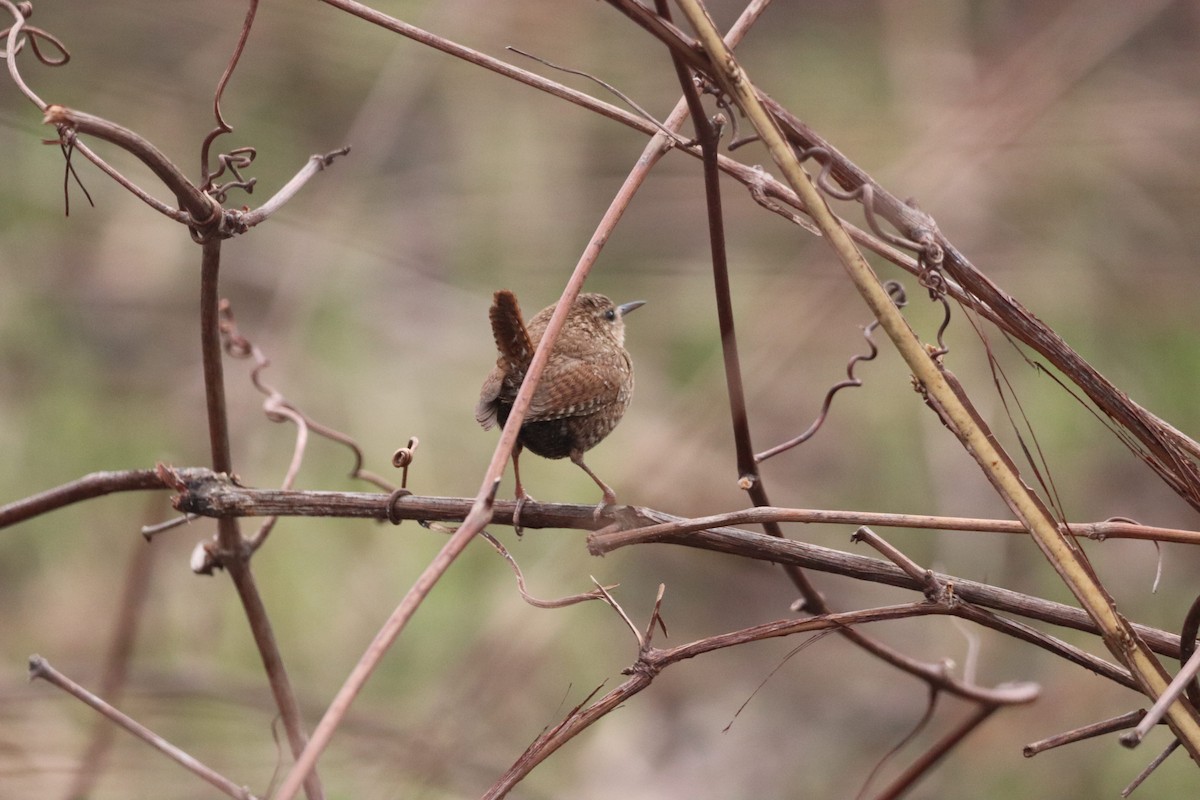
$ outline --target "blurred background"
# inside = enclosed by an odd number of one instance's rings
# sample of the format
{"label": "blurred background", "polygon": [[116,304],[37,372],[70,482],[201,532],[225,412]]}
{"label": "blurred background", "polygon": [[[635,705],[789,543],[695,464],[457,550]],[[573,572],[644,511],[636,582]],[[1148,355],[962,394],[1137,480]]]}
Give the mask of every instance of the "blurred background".
{"label": "blurred background", "polygon": [[[645,143],[637,132],[314,3],[264,4],[222,107],[234,131],[215,148],[257,147],[255,194],[228,203],[259,205],[316,153],[354,147],[266,224],[224,245],[223,287],[244,333],[272,359],[265,379],[311,416],[358,439],[375,471],[413,434],[422,440],[408,485],[420,494],[474,496],[496,441],[472,420],[479,386],[495,358],[486,312],[495,288],[514,289],[529,314],[556,299],[599,218]],[[900,197],[914,197],[973,262],[1052,327],[1133,398],[1193,436],[1200,434],[1197,266],[1200,230],[1200,6],[1193,2],[848,2],[775,3],[739,50],[752,79]],[[34,107],[3,79],[0,113],[0,504],[102,470],[208,463],[197,326],[200,251],[182,228],[149,209],[77,156],[74,163],[96,206],[72,183],[64,216],[63,159]],[[281,758],[272,731],[276,711],[229,579],[192,576],[187,556],[215,527],[201,520],[144,543],[138,527],[172,516],[166,492],[94,499],[0,532],[0,795],[64,797],[98,722],[94,713],[43,683],[26,684],[26,658],[35,651],[87,687],[97,687],[126,586],[144,587],[123,709],[231,778],[263,793]],[[849,797],[923,713],[925,687],[830,636],[788,659],[799,639],[758,644],[681,664],[537,769],[513,794],[522,798]],[[478,542],[435,590],[366,689],[320,765],[331,798],[477,797],[544,728],[634,661],[637,646],[617,615],[597,602],[549,612],[522,603],[507,564]],[[588,288],[648,305],[628,320],[638,391],[621,427],[587,458],[623,501],[690,516],[741,508],[719,349],[698,162],[673,153],[656,170],[601,255]],[[31,22],[63,38],[73,60],[57,70],[21,56],[22,75],[44,99],[96,113],[142,133],[195,177],[216,85],[242,24],[244,3],[40,2]],[[1114,797],[1168,740],[1161,731],[1132,753],[1109,737],[1022,759],[1026,743],[1141,706],[1138,697],[1023,644],[936,618],[870,629],[915,658],[965,662],[969,635],[978,636],[980,684],[1036,680],[1044,689],[1036,705],[999,713],[914,790],[912,797]],[[822,243],[760,207],[730,181],[725,199],[738,328],[755,444],[759,450],[804,431],[862,341],[869,314]],[[971,461],[920,402],[889,343],[859,371],[867,386],[842,393],[816,439],[764,465],[764,483],[776,506],[1008,517]],[[253,566],[310,727],[443,537],[412,524],[283,520]],[[533,593],[549,599],[609,582],[633,619],[645,621],[660,582],[672,644],[788,616],[794,593],[777,568],[679,548],[652,546],[589,558],[580,531],[494,531],[523,565]],[[508,44],[600,77],[662,118],[680,94],[665,50],[604,3],[380,2],[374,7],[461,43],[545,74],[549,70],[503,50]],[[1195,528],[1196,515],[1082,408],[989,331],[1073,521],[1131,517],[1149,525]],[[1066,602],[1068,593],[1025,537],[880,530],[922,565]],[[1200,565],[1183,545],[1164,545],[1162,585],[1152,594],[1158,554],[1150,543],[1088,543],[1096,569],[1127,615],[1175,631],[1194,596]],[[291,455],[293,429],[266,421],[245,362],[226,361],[235,464],[248,485],[278,485]],[[121,732],[89,797],[210,798],[214,791]],[[975,334],[956,309],[947,361],[1007,443],[1014,443]],[[593,503],[596,487],[572,464],[526,457],[522,477],[539,500]],[[298,487],[358,491],[344,448],[312,441]],[[845,609],[913,599],[911,594],[815,574],[833,607]],[[1194,795],[1196,766],[1177,753],[1143,787],[1146,797]],[[879,262],[881,276],[906,281],[912,325],[931,338],[941,317],[911,278]],[[884,772],[891,775],[966,713],[944,700],[932,725]],[[850,527],[790,527],[789,536],[847,549]],[[101,143],[95,148],[156,196],[169,197],[142,167]],[[741,5],[711,0],[714,16],[727,28]],[[733,154],[750,164],[770,161],[751,145]],[[603,91],[581,78],[549,75],[590,93]],[[1062,635],[1101,654],[1094,637]]]}

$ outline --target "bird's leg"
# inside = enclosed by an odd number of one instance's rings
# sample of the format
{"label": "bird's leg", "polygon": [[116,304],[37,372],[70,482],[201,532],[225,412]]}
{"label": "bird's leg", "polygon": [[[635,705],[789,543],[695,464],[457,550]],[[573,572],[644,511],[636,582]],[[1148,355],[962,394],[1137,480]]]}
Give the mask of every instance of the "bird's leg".
{"label": "bird's leg", "polygon": [[570,460],[584,470],[602,490],[603,494],[603,499],[601,503],[596,506],[593,515],[594,519],[598,519],[606,507],[616,503],[616,496],[612,489],[589,468],[584,461],[582,451],[578,450],[572,450],[570,454]]}
{"label": "bird's leg", "polygon": [[527,500],[532,499],[524,489],[520,479],[519,470],[519,456],[523,448],[519,441],[513,446],[512,457],[515,485],[516,505],[513,514],[513,524],[514,532],[520,537],[523,533],[523,528],[520,523],[520,514]]}

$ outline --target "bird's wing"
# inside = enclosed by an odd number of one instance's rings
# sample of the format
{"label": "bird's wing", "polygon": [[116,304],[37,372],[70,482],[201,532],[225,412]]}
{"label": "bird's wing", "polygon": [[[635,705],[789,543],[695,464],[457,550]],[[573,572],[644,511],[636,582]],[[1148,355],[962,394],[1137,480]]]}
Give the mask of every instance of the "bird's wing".
{"label": "bird's wing", "polygon": [[528,422],[583,416],[605,405],[617,402],[621,399],[622,392],[626,392],[625,383],[628,367],[618,362],[606,360],[583,360],[555,353],[551,358],[543,375],[553,375],[553,381],[541,381],[536,389],[526,418]]}
{"label": "bird's wing", "polygon": [[478,423],[486,430],[493,428],[498,422],[498,400],[503,385],[504,373],[499,367],[495,367],[489,374],[481,388],[480,397],[475,410],[475,417]]}

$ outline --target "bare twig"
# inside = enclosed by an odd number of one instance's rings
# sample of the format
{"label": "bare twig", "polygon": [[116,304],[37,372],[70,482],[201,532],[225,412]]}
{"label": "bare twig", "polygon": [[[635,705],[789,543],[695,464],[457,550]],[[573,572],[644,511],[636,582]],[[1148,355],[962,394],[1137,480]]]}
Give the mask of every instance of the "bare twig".
{"label": "bare twig", "polygon": [[1134,779],[1129,785],[1122,790],[1121,797],[1129,797],[1141,784],[1151,774],[1173,753],[1182,745],[1181,740],[1175,739],[1166,746],[1160,754],[1153,759]]}
{"label": "bare twig", "polygon": [[[765,521],[996,533],[1022,535],[1028,533],[1019,522],[998,519],[889,513],[865,511],[759,507],[694,518],[682,518],[643,507],[631,506],[607,509],[597,518],[582,519],[576,509],[595,508],[580,505],[528,501],[530,528],[571,528],[598,531],[619,520],[622,528],[597,534],[588,541],[593,553],[599,555],[629,544],[673,540],[684,534],[738,524],[758,524]],[[179,509],[209,516],[314,516],[387,518],[386,510],[380,507],[383,496],[373,493],[313,491],[287,491],[246,487],[220,478],[206,469],[178,469],[179,485],[150,480],[149,485],[130,488],[176,488],[187,493],[176,502]],[[1097,540],[1128,539],[1200,544],[1200,532],[1110,520],[1095,522],[1073,522],[1063,530],[1071,535]],[[459,522],[464,516],[463,498],[400,498],[395,512],[402,519],[432,519]],[[510,505],[500,501],[495,505],[496,523],[511,524],[506,512]],[[11,523],[3,514],[18,504],[0,508],[0,527]],[[45,493],[57,495],[75,484]],[[35,514],[24,512],[21,520]],[[125,473],[97,473],[105,476]]]}
{"label": "bare twig", "polygon": [[[650,170],[668,147],[668,138],[655,135],[604,214],[565,286],[554,313],[548,322],[500,436],[470,512],[458,529],[421,574],[381,629],[346,680],[313,734],[312,743],[299,758],[280,787],[278,800],[291,800],[298,789],[300,779],[312,769],[349,707],[384,654],[388,650],[434,585],[469,543],[492,519],[495,495],[535,390],[569,311],[602,248]],[[349,0],[324,0],[330,4],[413,39],[477,63],[484,63],[502,73],[548,87],[550,82],[435,36]],[[566,91],[562,96],[579,94]],[[670,118],[665,125],[671,127]]]}
{"label": "bare twig", "polygon": [[1163,693],[1155,702],[1134,730],[1120,737],[1121,743],[1130,748],[1137,747],[1148,732],[1163,719],[1168,708],[1186,692],[1190,683],[1200,671],[1200,651],[1195,651],[1184,664]]}
{"label": "bare twig", "polygon": [[[624,507],[608,511],[597,520],[591,505],[530,502],[525,505],[522,522],[528,527],[593,530],[621,520],[637,529],[607,533],[589,542],[596,553],[645,542],[681,544],[771,561],[792,560],[799,566],[922,591],[925,586],[879,560],[796,541],[780,541],[739,529],[717,526],[714,521],[728,521],[761,513],[777,512],[780,520],[796,514],[811,522],[828,521],[849,524],[861,520],[911,527],[914,521],[905,515],[879,515],[785,509],[756,509],[697,520],[685,520],[646,508]],[[198,468],[172,470],[164,467],[163,475],[135,488],[172,488],[182,493],[174,502],[179,510],[211,517],[289,515],[389,519],[389,495],[368,493],[252,489],[236,485],[229,477]],[[1096,632],[1084,613],[1077,609],[997,587],[939,574],[937,580],[953,585],[959,599],[1079,630]],[[469,499],[409,495],[395,500],[393,513],[404,519],[456,522],[465,518],[474,502]],[[1155,651],[1177,659],[1180,651],[1179,636],[1140,625],[1137,629]],[[121,473],[100,473],[38,497],[71,495],[81,485],[89,488],[98,481],[111,492],[127,486],[123,479],[115,489],[108,476],[129,477]],[[495,523],[511,524],[516,503],[497,500],[493,509]],[[944,520],[951,527],[964,527],[970,519],[922,517],[925,522]],[[153,474],[147,472],[129,474],[140,480]]]}
{"label": "bare twig", "polygon": [[[876,796],[876,800],[893,800],[905,794],[917,781],[990,716],[1002,706],[997,704],[979,703],[969,715],[957,726],[941,738],[913,763],[885,789]],[[1027,702],[1034,699],[1035,695],[1029,697]]]}
{"label": "bare twig", "polygon": [[133,735],[143,740],[222,792],[238,800],[255,800],[255,796],[245,787],[237,785],[147,728],[80,686],[56,670],[41,656],[35,655],[29,658],[29,675],[31,680],[40,678],[70,694],[94,709]]}
{"label": "bare twig", "polygon": [[855,542],[863,541],[878,551],[915,581],[923,585],[927,597],[934,598],[941,590],[941,585],[937,580],[933,572],[921,567],[901,551],[865,526],[861,526],[852,536],[851,540]]}
{"label": "bare twig", "polygon": [[219,205],[193,185],[165,154],[139,134],[100,117],[59,105],[51,105],[45,108],[44,122],[55,126],[63,137],[68,130],[72,134],[87,134],[111,143],[132,154],[149,167],[175,196],[181,208],[190,215],[189,225],[197,229],[209,229],[222,218]]}
{"label": "bare twig", "polygon": [[1145,715],[1145,709],[1139,709],[1119,716],[1084,726],[1026,745],[1023,749],[1023,754],[1026,758],[1030,758],[1044,751],[1098,736],[1129,728],[1135,726]]}
{"label": "bare twig", "polygon": [[[810,569],[835,572],[844,576],[922,591],[925,587],[924,581],[916,581],[899,568],[878,560],[789,539],[780,539],[742,529],[728,527],[696,531],[655,541],[733,554],[774,563],[790,563]],[[1081,630],[1096,632],[1095,623],[1082,610],[961,578],[935,573],[934,578],[941,584],[953,584],[955,594],[958,598],[990,608]],[[1154,651],[1175,658],[1179,655],[1179,640],[1177,636],[1134,624],[1134,628]],[[635,538],[622,539],[621,546],[637,543]]]}
{"label": "bare twig", "polygon": [[95,472],[61,486],[0,506],[0,529],[4,528],[71,504],[117,492],[138,491],[169,488],[160,477],[157,469],[143,469],[143,470]]}
{"label": "bare twig", "polygon": [[[138,628],[146,607],[155,555],[159,550],[142,541],[135,540],[124,578],[121,582],[121,599],[116,615],[116,623],[105,660],[98,695],[107,699],[111,703],[118,703],[125,686]],[[114,727],[100,722],[95,729],[65,797],[78,798],[89,796],[102,768],[102,763],[112,744]],[[157,508],[162,501],[152,498],[147,508]]]}
{"label": "bare twig", "polygon": [[[935,614],[954,614],[953,607],[932,603],[915,603],[903,605],[777,621],[710,637],[668,649],[654,648],[638,634],[640,645],[637,662],[623,672],[630,678],[588,707],[577,706],[556,726],[540,735],[483,797],[502,798],[536,766],[574,737],[606,714],[649,686],[655,677],[670,665],[714,651],[766,639],[817,631],[839,630],[860,624]],[[966,685],[946,675],[947,688],[962,696],[975,700],[994,709],[1004,705],[1029,703],[1037,697],[1038,687],[1032,684],[1008,684],[990,689]],[[627,625],[637,630],[627,618]]]}
{"label": "bare twig", "polygon": [[[747,74],[718,36],[700,0],[678,0],[712,60],[716,80],[739,103],[795,192],[805,200],[811,214],[855,285],[917,379],[931,405],[977,463],[1002,498],[1027,527],[1049,562],[1104,632],[1104,641],[1114,655],[1128,666],[1148,696],[1158,699],[1168,684],[1162,666],[1120,614],[1073,541],[1063,535],[1045,504],[1026,484],[956,383],[928,353],[886,294],[876,275],[829,209],[772,116],[764,106]],[[1200,761],[1200,719],[1191,704],[1179,700],[1168,709],[1170,724],[1195,759]]]}
{"label": "bare twig", "polygon": [[350,145],[325,153],[310,156],[304,167],[269,199],[259,207],[249,212],[229,212],[236,220],[235,230],[240,232],[259,224],[276,212],[296,195],[299,191],[311,178],[331,165],[336,158],[350,153]]}

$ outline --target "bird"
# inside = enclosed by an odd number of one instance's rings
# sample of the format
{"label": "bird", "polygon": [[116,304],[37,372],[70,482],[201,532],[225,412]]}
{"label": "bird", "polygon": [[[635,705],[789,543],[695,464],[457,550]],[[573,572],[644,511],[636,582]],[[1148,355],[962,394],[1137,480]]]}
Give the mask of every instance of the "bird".
{"label": "bird", "polygon": [[[633,366],[624,345],[626,316],[646,301],[635,301],[617,305],[603,294],[581,293],[573,302],[531,401],[512,452],[518,507],[513,519],[519,525],[519,512],[529,497],[521,483],[518,462],[523,448],[548,459],[568,458],[587,473],[604,493],[595,515],[616,502],[615,492],[586,465],[583,455],[613,431],[630,403],[634,386]],[[495,291],[489,317],[499,357],[482,385],[475,418],[485,430],[505,425],[543,333],[557,305],[544,308],[525,323],[516,296],[510,290]]]}

